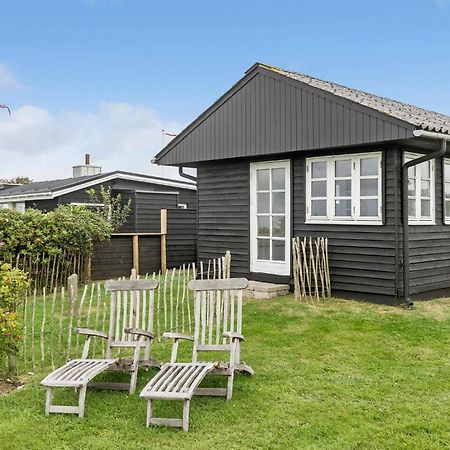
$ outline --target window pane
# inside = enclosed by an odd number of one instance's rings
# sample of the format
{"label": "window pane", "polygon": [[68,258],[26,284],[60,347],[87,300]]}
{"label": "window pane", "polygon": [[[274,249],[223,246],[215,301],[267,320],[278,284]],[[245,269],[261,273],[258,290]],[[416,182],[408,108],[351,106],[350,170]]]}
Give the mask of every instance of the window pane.
{"label": "window pane", "polygon": [[312,197],[326,197],[327,195],[327,182],[325,181],[312,181],[312,185],[311,189]]}
{"label": "window pane", "polygon": [[378,200],[376,199],[362,199],[360,202],[360,215],[364,217],[378,217]]}
{"label": "window pane", "polygon": [[284,190],[285,188],[285,169],[280,168],[282,169],[272,169],[272,189],[275,190]]}
{"label": "window pane", "polygon": [[336,200],[335,203],[335,215],[338,217],[351,217],[351,200],[349,199],[347,200]]}
{"label": "window pane", "polygon": [[408,202],[408,213],[409,217],[416,217],[416,203],[415,199],[409,199]]}
{"label": "window pane", "polygon": [[285,211],[285,193],[283,192],[274,192],[276,193],[272,193],[272,212],[275,213],[284,213]]}
{"label": "window pane", "polygon": [[270,216],[260,216],[257,218],[258,226],[258,236],[270,236]]}
{"label": "window pane", "polygon": [[427,162],[420,164],[420,170],[421,178],[430,178],[430,162]]}
{"label": "window pane", "polygon": [[327,176],[327,161],[318,161],[316,162],[312,162],[311,164],[312,178],[326,178]]}
{"label": "window pane", "polygon": [[336,197],[350,197],[351,195],[351,180],[336,180],[335,183],[335,193]]}
{"label": "window pane", "polygon": [[445,183],[445,197],[448,199],[450,199],[450,183]]}
{"label": "window pane", "polygon": [[360,160],[360,174],[363,176],[378,175],[379,159],[377,158],[365,158]]}
{"label": "window pane", "polygon": [[268,193],[258,193],[257,196],[257,212],[260,213],[270,213],[270,194]]}
{"label": "window pane", "polygon": [[347,177],[351,176],[351,171],[352,161],[350,160],[337,160],[339,161],[335,161],[335,176],[338,177]]}
{"label": "window pane", "polygon": [[312,200],[311,203],[311,215],[314,217],[326,217],[327,215],[327,204],[326,200]]}
{"label": "window pane", "polygon": [[444,170],[445,180],[446,182],[450,182],[450,163],[449,165],[448,163],[444,165]]}
{"label": "window pane", "polygon": [[361,180],[360,181],[360,195],[363,196],[377,196],[378,194],[378,179],[363,179]]}
{"label": "window pane", "polygon": [[257,258],[261,260],[270,260],[270,239],[257,239]]}
{"label": "window pane", "polygon": [[282,216],[272,216],[272,236],[275,237],[285,237],[285,217],[284,215]]}
{"label": "window pane", "polygon": [[422,180],[421,183],[421,196],[424,197],[430,197],[430,181]]}
{"label": "window pane", "polygon": [[409,179],[408,182],[408,196],[410,196],[414,197],[416,194],[416,184],[415,179]]}
{"label": "window pane", "polygon": [[257,172],[257,190],[269,190],[270,188],[270,170],[268,169],[258,169]]}
{"label": "window pane", "polygon": [[408,177],[413,178],[416,176],[416,166],[413,166],[408,169]]}
{"label": "window pane", "polygon": [[285,241],[283,240],[273,240],[272,243],[272,260],[279,261],[285,261]]}
{"label": "window pane", "polygon": [[430,210],[430,200],[421,200],[421,216],[424,217],[430,217],[431,213]]}
{"label": "window pane", "polygon": [[450,217],[450,201],[446,201],[445,204],[445,215],[446,217]]}

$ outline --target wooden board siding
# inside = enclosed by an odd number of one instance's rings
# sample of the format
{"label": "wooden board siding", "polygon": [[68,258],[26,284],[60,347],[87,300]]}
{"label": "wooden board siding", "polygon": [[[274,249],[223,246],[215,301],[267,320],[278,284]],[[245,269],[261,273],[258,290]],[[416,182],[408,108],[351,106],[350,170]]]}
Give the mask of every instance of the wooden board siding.
{"label": "wooden board siding", "polygon": [[167,213],[167,264],[168,268],[177,267],[197,261],[197,210],[171,209]]}
{"label": "wooden board siding", "polygon": [[435,161],[435,167],[436,183],[435,187],[436,199],[435,207],[436,213],[436,225],[424,226],[410,226],[410,290],[412,295],[419,295],[428,291],[446,289],[450,289],[450,225],[444,225],[443,208],[442,158]]}
{"label": "wooden board siding", "polygon": [[205,165],[198,168],[198,260],[206,260],[223,255],[228,249],[232,252],[231,276],[248,276],[249,270],[249,161],[239,161],[222,161]]}
{"label": "wooden board siding", "polygon": [[201,121],[194,121],[180,137],[173,140],[159,156],[158,164],[167,165],[194,165],[199,162],[259,155],[276,154],[292,151],[316,150],[397,140],[412,137],[413,126],[392,117],[305,84],[260,68],[255,74],[245,77],[201,117]]}
{"label": "wooden board siding", "polygon": [[293,217],[293,228],[294,236],[310,236],[317,237],[322,236],[329,238],[329,253],[332,290],[351,296],[355,294],[364,294],[367,298],[384,296],[395,297],[397,288],[396,275],[396,254],[395,243],[396,203],[394,195],[394,185],[398,180],[396,164],[398,152],[389,149],[383,153],[385,194],[383,211],[384,225],[377,226],[367,225],[305,224],[305,157],[297,154],[293,159]]}

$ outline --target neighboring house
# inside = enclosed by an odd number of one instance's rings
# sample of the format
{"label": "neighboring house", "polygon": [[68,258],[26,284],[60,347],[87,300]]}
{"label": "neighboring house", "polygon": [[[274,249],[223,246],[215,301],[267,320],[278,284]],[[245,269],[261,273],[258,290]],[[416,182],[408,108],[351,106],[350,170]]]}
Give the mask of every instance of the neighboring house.
{"label": "neighboring house", "polygon": [[[131,212],[126,222],[119,231],[130,233],[150,233],[161,232],[161,209],[168,209],[167,263],[170,267],[196,261],[196,213],[197,207],[195,183],[120,171],[101,173],[101,167],[91,165],[89,155],[86,155],[85,165],[73,167],[73,178],[36,182],[15,186],[0,191],[0,207],[23,211],[27,208],[33,208],[45,211],[50,211],[63,204],[94,206],[99,205],[93,203],[87,191],[93,188],[99,195],[101,186],[111,187],[113,195],[121,194],[124,203],[131,199]],[[113,245],[105,247],[94,255],[94,261],[98,261],[93,272],[94,278],[122,275],[131,269],[131,238],[117,237],[112,241]],[[141,242],[142,252],[150,260],[141,264],[142,268],[151,271],[159,269],[159,240],[149,238]],[[98,270],[101,265],[107,270],[103,272]]]}
{"label": "neighboring house", "polygon": [[[255,63],[236,84],[164,148],[155,158],[157,164],[198,168],[198,259],[208,259],[231,249],[233,275],[275,282],[290,282],[292,276],[290,239],[295,236],[324,236],[329,238],[331,282],[334,294],[377,301],[391,302],[450,288],[450,159],[443,158],[450,129],[450,117],[301,74]],[[402,202],[402,167],[404,163],[425,154],[438,157],[410,168]],[[402,222],[402,204],[406,207],[410,226]],[[402,244],[403,228],[406,243],[404,254]]]}

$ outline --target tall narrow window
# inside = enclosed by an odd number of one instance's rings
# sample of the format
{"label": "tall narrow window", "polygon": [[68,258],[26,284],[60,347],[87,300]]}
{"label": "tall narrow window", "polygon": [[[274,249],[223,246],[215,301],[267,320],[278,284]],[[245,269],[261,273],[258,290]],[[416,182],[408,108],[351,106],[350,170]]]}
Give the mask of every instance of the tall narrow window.
{"label": "tall narrow window", "polygon": [[444,162],[444,206],[445,222],[446,224],[450,224],[450,159],[445,159]]}
{"label": "tall narrow window", "polygon": [[[409,222],[413,224],[434,223],[434,159],[409,168],[408,171],[408,208]],[[405,154],[405,163],[420,157],[420,155],[410,154]]]}
{"label": "tall narrow window", "polygon": [[382,184],[381,153],[377,153],[311,158],[306,160],[306,214],[308,223],[345,223],[382,224],[381,188]]}

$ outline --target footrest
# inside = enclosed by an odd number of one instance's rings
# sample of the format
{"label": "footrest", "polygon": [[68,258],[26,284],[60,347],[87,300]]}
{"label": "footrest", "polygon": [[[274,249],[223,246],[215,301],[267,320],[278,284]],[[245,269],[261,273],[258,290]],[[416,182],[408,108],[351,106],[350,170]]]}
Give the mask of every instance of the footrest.
{"label": "footrest", "polygon": [[167,363],[162,366],[160,370],[149,382],[145,387],[140,394],[141,397],[146,399],[177,400],[190,400],[194,394],[195,390],[207,374],[214,369],[214,363]]}
{"label": "footrest", "polygon": [[116,363],[117,359],[75,359],[68,362],[64,365],[51,373],[41,381],[41,384],[47,387],[80,387],[85,386],[97,375]]}

